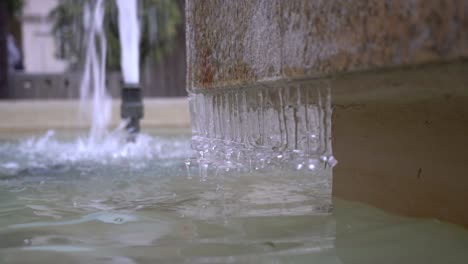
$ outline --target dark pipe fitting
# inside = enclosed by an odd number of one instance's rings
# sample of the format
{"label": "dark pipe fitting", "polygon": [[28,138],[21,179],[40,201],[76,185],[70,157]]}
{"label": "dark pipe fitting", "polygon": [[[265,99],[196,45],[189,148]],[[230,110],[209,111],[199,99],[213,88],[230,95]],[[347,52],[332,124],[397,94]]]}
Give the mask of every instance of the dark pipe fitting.
{"label": "dark pipe fitting", "polygon": [[126,129],[130,134],[137,134],[140,130],[140,120],[143,116],[143,112],[142,91],[139,86],[140,85],[134,84],[125,84],[122,89],[122,93],[121,116],[123,119],[128,120],[127,124]]}

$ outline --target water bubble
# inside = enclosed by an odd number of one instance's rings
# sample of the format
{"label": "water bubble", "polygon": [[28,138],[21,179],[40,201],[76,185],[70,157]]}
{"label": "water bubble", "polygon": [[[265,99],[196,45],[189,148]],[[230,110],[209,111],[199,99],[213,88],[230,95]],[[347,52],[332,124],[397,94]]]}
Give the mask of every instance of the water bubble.
{"label": "water bubble", "polygon": [[301,170],[303,168],[304,164],[302,163],[300,163],[296,165],[296,169],[299,170]]}
{"label": "water bubble", "polygon": [[334,157],[335,156],[330,156],[328,160],[328,164],[332,167],[336,166],[338,162]]}
{"label": "water bubble", "polygon": [[190,160],[186,160],[184,163],[186,168],[187,174],[187,178],[189,179],[193,178],[191,176],[190,168],[191,162]]}

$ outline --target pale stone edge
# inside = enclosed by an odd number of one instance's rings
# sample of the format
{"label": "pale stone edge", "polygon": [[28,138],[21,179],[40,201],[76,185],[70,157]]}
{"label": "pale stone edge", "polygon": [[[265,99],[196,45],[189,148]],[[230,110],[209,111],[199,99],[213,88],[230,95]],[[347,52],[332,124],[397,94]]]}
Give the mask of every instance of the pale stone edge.
{"label": "pale stone edge", "polygon": [[[84,116],[80,116],[79,100],[15,100],[13,101],[0,101],[0,133],[7,133],[37,131],[49,129],[89,129],[90,123]],[[142,128],[184,128],[189,129],[190,124],[188,100],[185,98],[158,98],[144,99],[145,116],[142,121]],[[113,100],[112,105],[112,115],[111,128],[116,126],[121,122],[120,113],[120,100]]]}

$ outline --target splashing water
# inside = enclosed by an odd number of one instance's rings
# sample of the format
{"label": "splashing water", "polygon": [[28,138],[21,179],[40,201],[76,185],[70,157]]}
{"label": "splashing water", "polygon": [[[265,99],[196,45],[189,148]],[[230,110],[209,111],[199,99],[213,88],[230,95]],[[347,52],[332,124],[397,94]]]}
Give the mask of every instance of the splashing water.
{"label": "splashing water", "polygon": [[137,14],[137,0],[116,0],[117,5],[119,12],[119,29],[121,48],[121,64],[124,80],[127,84],[139,84],[139,44],[140,36],[138,19]]}
{"label": "splashing water", "polygon": [[192,147],[198,152],[194,162],[187,160],[187,165],[200,165],[203,174],[207,166],[227,170],[233,169],[258,170],[273,166],[280,167],[291,167],[297,170],[307,169],[312,172],[322,167],[332,167],[337,163],[332,155],[331,140],[331,113],[330,90],[327,84],[321,84],[316,87],[306,82],[297,82],[268,87],[257,87],[250,89],[238,89],[220,92],[198,93],[191,93],[189,97],[190,104],[192,131]]}
{"label": "splashing water", "polygon": [[182,160],[192,153],[188,138],[181,136],[162,137],[154,135],[140,134],[134,143],[128,144],[126,140],[127,136],[124,130],[118,129],[111,132],[97,145],[88,145],[88,138],[80,136],[71,140],[67,139],[64,135],[51,130],[44,135],[0,143],[0,181],[3,179],[16,178],[20,175],[51,175],[55,173],[64,174],[76,170],[82,172],[94,171],[100,168],[107,170],[111,169],[117,171],[122,168],[126,168],[138,171],[145,169],[149,166],[162,166],[167,163],[177,162],[182,164]]}
{"label": "splashing water", "polygon": [[[127,153],[129,149],[126,143],[122,138],[122,134],[125,124],[121,124],[115,131],[109,133],[108,129],[111,117],[111,99],[106,90],[106,64],[107,42],[105,32],[103,26],[105,2],[102,0],[98,0],[87,3],[84,9],[84,27],[87,34],[87,46],[84,71],[80,89],[80,100],[81,112],[91,116],[91,128],[87,140],[78,139],[76,143],[77,152],[84,153],[88,156],[98,158],[103,158],[102,155],[115,156],[119,156],[123,153]],[[137,12],[137,0],[126,0],[122,1],[116,0],[119,11],[119,27],[121,46],[121,66],[125,82],[128,83],[138,83],[139,77],[139,34]],[[131,147],[135,153],[141,150],[143,157],[147,151],[142,144],[136,144]],[[137,140],[145,141],[150,137],[144,134],[142,137],[138,137]],[[138,151],[138,147],[143,148]]]}
{"label": "splashing water", "polygon": [[[80,87],[80,113],[91,121],[91,127],[87,137],[76,139],[72,142],[67,142],[57,139],[54,131],[49,131],[45,136],[30,138],[20,144],[16,151],[26,152],[30,164],[22,164],[30,167],[45,166],[61,163],[62,164],[81,162],[108,163],[113,160],[125,159],[131,162],[136,161],[141,162],[161,155],[161,146],[164,142],[157,143],[153,137],[140,133],[132,144],[127,144],[127,135],[125,131],[125,122],[121,123],[115,130],[109,130],[112,112],[111,99],[106,89],[106,64],[107,44],[106,33],[104,28],[105,0],[96,0],[94,1],[86,1],[83,14],[83,25],[85,33],[86,52],[84,63],[84,69]],[[119,23],[122,59],[122,71],[126,83],[138,83],[139,77],[139,33],[137,13],[137,0],[132,0],[116,1],[119,11]]]}
{"label": "splashing water", "polygon": [[[213,175],[226,178],[242,173],[254,178],[258,175],[268,175],[268,195],[276,192],[277,197],[285,197],[285,194],[277,191],[286,189],[283,184],[273,188],[271,182],[276,177],[290,181],[285,185],[300,186],[309,186],[306,193],[314,207],[304,210],[310,213],[330,213],[332,201],[332,168],[337,162],[332,155],[331,138],[331,111],[330,88],[327,82],[314,83],[306,81],[293,81],[291,82],[282,82],[243,89],[222,90],[189,94],[192,131],[192,146],[196,153],[191,159],[186,160],[185,165],[189,175],[198,173],[200,178],[205,181]],[[263,196],[251,191],[255,201],[261,200]],[[279,213],[273,209],[273,214]]]}
{"label": "splashing water", "polygon": [[[199,174],[201,182],[220,184],[215,190],[224,190],[224,178],[237,178],[229,176],[246,175],[258,179],[270,186],[274,178],[281,182],[275,187],[267,186],[257,193],[245,190],[253,195],[247,201],[261,201],[265,190],[269,193],[277,193],[279,197],[287,196],[280,192],[287,189],[283,181],[292,186],[291,192],[297,192],[294,185],[307,186],[308,201],[315,206],[308,212],[329,212],[331,207],[331,168],[336,162],[332,156],[330,127],[331,117],[330,90],[328,85],[313,85],[307,82],[276,83],[270,87],[252,87],[245,89],[211,91],[207,93],[189,94],[192,124],[192,146],[196,153],[191,152],[189,142],[165,144],[161,139],[139,134],[133,144],[127,144],[123,124],[113,132],[107,131],[110,115],[110,100],[105,88],[106,41],[103,29],[103,0],[96,0],[95,5],[88,5],[85,9],[85,27],[89,31],[86,64],[82,86],[82,100],[92,97],[92,127],[88,139],[77,138],[74,142],[64,142],[56,139],[53,131],[41,138],[33,138],[4,153],[20,152],[27,165],[16,159],[8,159],[2,166],[7,176],[22,175],[21,171],[26,170],[25,175],[54,173],[61,174],[61,170],[100,170],[125,172],[121,167],[140,168],[159,166],[163,158],[175,159],[190,156],[184,163],[188,176]],[[138,82],[138,28],[136,1],[118,1],[121,28],[122,54],[122,69],[126,82]],[[284,214],[276,208],[266,210],[262,214]],[[295,180],[291,181],[285,175],[294,176]],[[297,179],[306,179],[307,185]],[[129,18],[130,22],[125,24],[124,18]],[[233,188],[233,194],[239,189]]]}

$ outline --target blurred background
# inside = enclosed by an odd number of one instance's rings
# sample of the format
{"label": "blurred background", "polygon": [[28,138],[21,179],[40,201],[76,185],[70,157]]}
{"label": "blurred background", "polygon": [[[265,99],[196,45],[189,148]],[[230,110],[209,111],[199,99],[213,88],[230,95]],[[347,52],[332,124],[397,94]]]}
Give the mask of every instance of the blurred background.
{"label": "blurred background", "polygon": [[[79,97],[79,88],[85,50],[84,38],[83,11],[86,0],[2,0],[0,4],[0,95],[1,99],[73,99]],[[184,0],[142,0],[140,4],[140,23],[142,38],[140,46],[141,54],[141,83],[145,97],[175,97],[186,96],[185,81],[186,62],[184,20]],[[108,43],[107,66],[107,90],[114,98],[119,97],[122,80],[120,72],[120,47],[118,36],[117,8],[114,1],[106,1],[105,29]]]}

